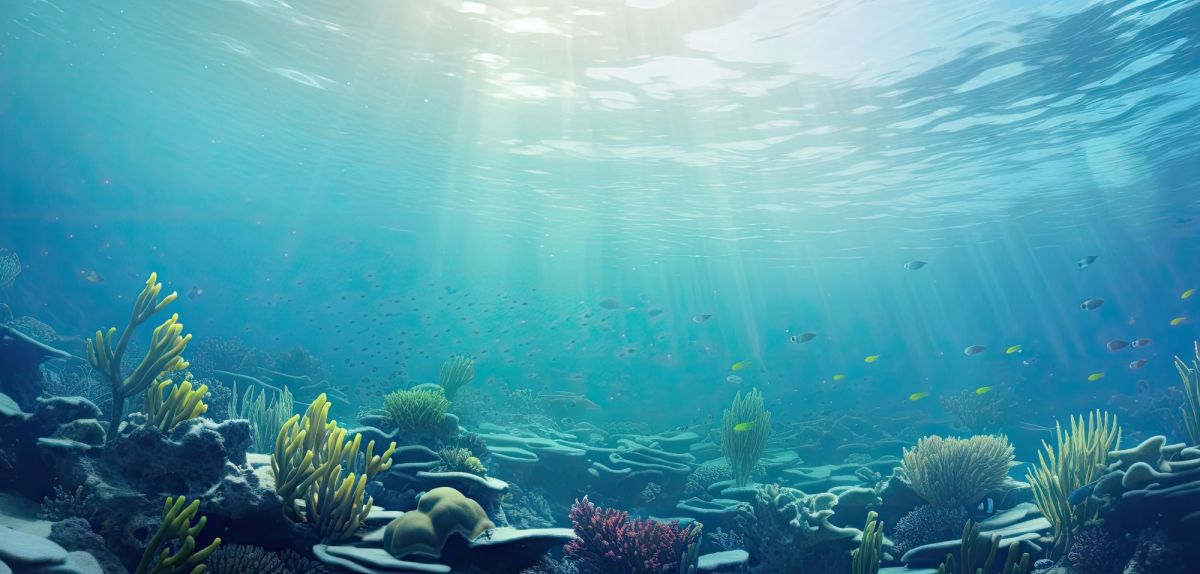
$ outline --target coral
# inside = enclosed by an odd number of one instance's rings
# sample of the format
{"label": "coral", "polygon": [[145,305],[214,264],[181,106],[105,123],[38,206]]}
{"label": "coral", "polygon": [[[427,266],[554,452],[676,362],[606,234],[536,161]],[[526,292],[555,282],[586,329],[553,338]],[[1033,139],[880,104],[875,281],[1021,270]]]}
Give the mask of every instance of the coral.
{"label": "coral", "polygon": [[91,496],[84,493],[84,488],[81,484],[73,491],[69,491],[57,484],[54,488],[54,498],[45,497],[37,515],[40,519],[52,521],[59,521],[74,517],[89,519],[96,510],[96,506]]}
{"label": "coral", "polygon": [[459,389],[472,381],[475,376],[475,360],[462,355],[455,355],[443,363],[439,373],[439,385],[443,388],[445,397],[450,400],[454,399]]}
{"label": "coral", "polygon": [[327,574],[328,570],[321,563],[311,560],[291,549],[284,549],[277,554],[287,570],[296,574]]}
{"label": "coral", "polygon": [[[327,421],[331,405],[322,393],[308,408],[302,422],[299,415],[292,416],[283,426],[277,436],[272,457],[272,467],[276,480],[276,490],[287,505],[290,515],[312,524],[325,542],[339,542],[352,536],[372,509],[373,498],[365,494],[366,485],[374,476],[389,469],[396,446],[394,441],[382,455],[374,455],[375,441],[369,442],[362,460],[358,458],[362,436],[356,433],[347,441],[347,430],[339,428],[336,421]],[[303,511],[294,503],[301,497],[305,502]],[[362,473],[342,470],[361,467]]]}
{"label": "coral", "polygon": [[1182,545],[1170,540],[1166,533],[1160,530],[1144,530],[1137,535],[1133,555],[1125,566],[1123,574],[1175,574],[1183,572],[1185,564],[1191,565],[1190,556]]}
{"label": "coral", "polygon": [[578,574],[578,569],[572,561],[568,559],[553,559],[549,557],[543,557],[541,561],[534,565],[524,570],[519,574]]}
{"label": "coral", "polygon": [[289,549],[276,554],[257,546],[232,544],[227,544],[222,546],[207,560],[207,572],[211,574],[325,574],[327,571],[322,564],[310,560]]}
{"label": "coral", "polygon": [[464,448],[447,448],[441,450],[439,454],[443,463],[434,470],[438,471],[463,472],[483,477],[486,476],[487,469],[483,465],[481,461],[468,450]]}
{"label": "coral", "polygon": [[942,396],[940,400],[944,409],[954,417],[954,426],[975,433],[995,431],[1001,428],[1006,420],[1006,415],[1010,412],[1009,405],[1011,398],[1003,388],[997,388],[991,392],[981,395],[971,390],[967,390]]}
{"label": "coral", "polygon": [[931,543],[950,539],[960,534],[969,517],[968,513],[964,507],[940,507],[929,505],[922,505],[914,509],[896,521],[891,537],[895,551],[899,556],[913,548]]}
{"label": "coral", "polygon": [[31,338],[41,343],[49,345],[57,343],[59,338],[57,332],[49,325],[31,316],[20,316],[8,322],[9,326],[27,335]]}
{"label": "coral", "polygon": [[271,367],[270,357],[261,351],[250,347],[240,340],[215,337],[205,339],[199,342],[192,353],[192,369],[199,377],[213,377],[215,371],[240,372],[252,371],[260,367]]}
{"label": "coral", "polygon": [[1180,407],[1182,418],[1190,440],[1190,444],[1200,444],[1200,342],[1195,342],[1194,347],[1194,358],[1190,366],[1177,356],[1175,360],[1175,365],[1180,376],[1186,402]]}
{"label": "coral", "polygon": [[188,364],[181,356],[191,339],[191,334],[182,335],[183,325],[179,323],[177,314],[171,316],[153,331],[150,348],[137,367],[127,377],[122,374],[121,362],[128,348],[133,331],[176,299],[177,293],[173,292],[158,300],[163,285],[158,282],[156,273],[151,273],[136,301],[130,321],[115,346],[113,341],[118,329],[112,326],[107,332],[97,331],[95,337],[87,341],[88,357],[91,364],[108,378],[112,389],[112,399],[109,433],[114,435],[123,416],[125,398],[144,392],[161,374],[187,368]]}
{"label": "coral", "polygon": [[878,574],[880,563],[883,557],[883,531],[884,527],[883,523],[876,520],[877,514],[873,511],[868,514],[859,547],[852,552],[852,562],[851,573],[856,574]]}
{"label": "coral", "polygon": [[1032,489],[1034,500],[1041,512],[1054,528],[1054,544],[1050,551],[1051,558],[1060,556],[1070,548],[1075,531],[1096,517],[1101,505],[1089,496],[1077,504],[1072,504],[1071,497],[1080,489],[1093,484],[1102,473],[1113,447],[1120,444],[1121,431],[1116,416],[1098,410],[1088,414],[1086,421],[1082,416],[1069,418],[1070,429],[1065,433],[1060,422],[1056,422],[1056,447],[1043,440],[1037,463],[1027,473],[1027,479]]}
{"label": "coral", "polygon": [[652,503],[659,498],[662,493],[662,486],[654,482],[648,482],[641,492],[642,501],[648,504]]}
{"label": "coral", "polygon": [[1067,563],[1071,565],[1075,574],[1113,574],[1120,572],[1130,551],[1120,541],[1116,540],[1103,528],[1099,526],[1089,526],[1083,528],[1073,537],[1072,544],[1065,557]]}
{"label": "coral", "polygon": [[904,449],[901,467],[905,477],[915,491],[931,504],[938,506],[962,506],[972,504],[1002,486],[1007,478],[1008,471],[1014,464],[1013,448],[1009,444],[1007,437],[1000,435],[976,435],[968,439],[944,438],[935,435],[921,438],[914,449]]}
{"label": "coral", "polygon": [[248,388],[239,403],[235,383],[229,405],[230,417],[248,420],[251,424],[253,440],[250,451],[260,453],[272,453],[275,440],[284,423],[293,416],[294,402],[291,392],[285,387],[270,401],[267,396],[267,390],[258,391],[254,386]]}
{"label": "coral", "polygon": [[451,487],[440,487],[430,490],[421,496],[416,510],[405,513],[388,524],[384,532],[384,549],[397,558],[416,555],[439,558],[443,547],[451,534],[459,534],[470,540],[495,527],[481,506]]}
{"label": "coral", "polygon": [[1012,542],[1006,551],[1007,557],[1004,565],[1000,571],[992,570],[1002,537],[998,534],[994,534],[987,538],[981,538],[979,526],[971,520],[964,527],[961,541],[959,559],[955,558],[953,554],[947,554],[945,561],[938,568],[938,574],[992,574],[996,571],[1000,574],[1026,574],[1029,570],[1030,556],[1027,552],[1017,558],[1020,542]]}
{"label": "coral", "polygon": [[52,359],[69,359],[74,358],[67,353],[37,341],[6,324],[0,324],[0,366],[0,392],[8,395],[21,408],[32,408],[41,392],[44,378],[42,373],[41,364]]}
{"label": "coral", "polygon": [[718,482],[732,479],[732,470],[728,464],[723,461],[715,464],[707,463],[696,467],[688,476],[685,487],[685,495],[690,496],[704,496],[711,485]]}
{"label": "coral", "polygon": [[108,404],[111,399],[111,391],[107,382],[99,378],[99,373],[88,364],[77,361],[62,361],[42,364],[41,369],[45,381],[44,390],[45,394],[56,396],[81,396],[102,407]]}
{"label": "coral", "polygon": [[523,489],[514,484],[510,484],[509,494],[501,500],[502,509],[510,525],[520,529],[554,527],[554,513],[543,491],[536,489]]}
{"label": "coral", "polygon": [[490,456],[490,451],[485,440],[479,435],[465,430],[458,433],[452,442],[455,446],[467,449],[469,452],[482,461],[486,459]]}
{"label": "coral", "polygon": [[854,538],[860,534],[859,529],[838,527],[829,522],[838,501],[837,495],[829,493],[807,494],[798,490],[771,484],[757,488],[754,503],[740,507],[737,522],[743,535],[747,550],[766,573],[818,572],[835,559],[839,567],[829,571],[842,573],[843,557],[854,548]]}
{"label": "coral", "polygon": [[722,422],[721,447],[732,468],[736,486],[744,486],[749,483],[755,465],[765,449],[767,439],[771,431],[771,413],[765,410],[762,394],[755,388],[744,396],[738,391],[730,408],[724,411]]}
{"label": "coral", "polygon": [[323,368],[319,360],[308,350],[300,346],[296,346],[288,351],[279,355],[274,362],[274,369],[293,376],[304,377],[314,377],[320,374]]}
{"label": "coral", "polygon": [[220,545],[221,539],[217,538],[206,547],[197,551],[195,538],[203,529],[207,521],[206,517],[201,515],[193,526],[192,521],[198,513],[200,501],[195,500],[188,504],[184,496],[166,498],[161,525],[149,541],[134,574],[173,574],[182,573],[199,574],[205,570],[203,563]]}
{"label": "coral", "polygon": [[7,248],[0,248],[0,288],[5,288],[10,287],[21,272],[23,267],[19,257],[15,252]]}
{"label": "coral", "polygon": [[451,403],[441,392],[427,388],[395,391],[385,396],[382,411],[388,422],[395,428],[407,433],[425,434],[439,427]]}
{"label": "coral", "polygon": [[577,562],[581,574],[655,574],[679,571],[681,563],[701,536],[697,528],[681,528],[678,523],[669,524],[650,520],[630,519],[628,513],[614,509],[599,509],[585,497],[571,506],[570,517],[578,537],[563,548],[567,556]]}
{"label": "coral", "polygon": [[744,541],[742,535],[736,531],[726,531],[719,527],[715,531],[707,533],[706,537],[710,544],[716,547],[721,551],[725,551],[741,549],[744,545]]}
{"label": "coral", "polygon": [[235,400],[233,397],[234,389],[219,380],[212,378],[198,380],[196,381],[209,387],[209,391],[207,396],[209,408],[205,415],[206,417],[218,422],[237,417],[231,415],[230,407]]}
{"label": "coral", "polygon": [[[192,381],[184,380],[176,385],[170,378],[159,383],[153,384],[147,389],[142,402],[142,412],[147,416],[147,423],[163,430],[168,431],[184,420],[196,418],[208,411],[208,405],[202,401],[208,391],[208,387],[202,384],[193,390]],[[169,394],[164,401],[163,393],[169,389]]]}

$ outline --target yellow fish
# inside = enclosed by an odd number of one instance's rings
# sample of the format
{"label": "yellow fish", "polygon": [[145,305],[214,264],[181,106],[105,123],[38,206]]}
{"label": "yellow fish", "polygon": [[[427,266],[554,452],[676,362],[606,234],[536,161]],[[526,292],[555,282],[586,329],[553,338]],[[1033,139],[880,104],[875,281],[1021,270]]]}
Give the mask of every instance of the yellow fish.
{"label": "yellow fish", "polygon": [[733,364],[730,368],[731,371],[739,371],[751,365],[751,361],[747,360],[742,360],[744,361],[739,361]]}
{"label": "yellow fish", "polygon": [[1018,352],[1022,350],[1022,346],[1019,344],[1010,346],[1005,350],[1006,354],[1013,354]]}
{"label": "yellow fish", "polygon": [[832,377],[834,381],[839,381],[845,379],[845,375],[840,373],[833,375],[833,377]]}
{"label": "yellow fish", "polygon": [[864,362],[868,363],[872,363],[879,359],[881,355],[870,355],[864,358]]}
{"label": "yellow fish", "polygon": [[1195,288],[1190,288],[1186,290],[1180,295],[1181,300],[1182,299],[1187,299],[1191,297],[1195,292]]}
{"label": "yellow fish", "polygon": [[745,432],[750,430],[754,428],[756,424],[755,421],[751,421],[747,422],[744,422],[734,425],[733,430],[735,432]]}
{"label": "yellow fish", "polygon": [[916,392],[911,394],[908,398],[908,400],[913,401],[917,401],[922,399],[928,397],[930,393],[926,392]]}
{"label": "yellow fish", "polygon": [[982,395],[990,391],[995,387],[992,386],[981,386],[975,390],[975,394]]}
{"label": "yellow fish", "polygon": [[1187,320],[1187,317],[1181,316],[1171,319],[1170,324],[1172,326],[1177,326],[1181,324]]}
{"label": "yellow fish", "polygon": [[1097,381],[1105,376],[1105,372],[1098,372],[1090,374],[1086,379],[1091,382]]}

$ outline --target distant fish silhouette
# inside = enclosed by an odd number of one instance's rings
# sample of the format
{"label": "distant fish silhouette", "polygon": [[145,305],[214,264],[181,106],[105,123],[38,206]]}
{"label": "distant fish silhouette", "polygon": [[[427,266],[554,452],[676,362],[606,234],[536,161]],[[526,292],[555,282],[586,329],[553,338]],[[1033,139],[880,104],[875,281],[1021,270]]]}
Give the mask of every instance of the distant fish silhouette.
{"label": "distant fish silhouette", "polygon": [[1094,310],[1100,307],[1104,304],[1104,300],[1099,298],[1092,298],[1088,299],[1081,303],[1080,309],[1089,311]]}
{"label": "distant fish silhouette", "polygon": [[706,322],[708,320],[712,317],[712,314],[697,314],[692,317],[692,322],[697,324]]}
{"label": "distant fish silhouette", "polygon": [[1098,256],[1093,255],[1089,255],[1081,259],[1076,263],[1079,268],[1085,268],[1089,266],[1097,260]]}
{"label": "distant fish silhouette", "polygon": [[1106,342],[1106,348],[1110,351],[1116,351],[1127,347],[1131,344],[1129,342],[1121,339],[1114,339]]}
{"label": "distant fish silhouette", "polygon": [[918,270],[922,268],[928,264],[927,262],[918,260],[911,260],[913,261],[906,262],[903,267],[908,270]]}
{"label": "distant fish silhouette", "polygon": [[986,346],[980,345],[970,345],[963,350],[964,354],[968,356],[972,356],[977,355],[982,353],[986,350]]}

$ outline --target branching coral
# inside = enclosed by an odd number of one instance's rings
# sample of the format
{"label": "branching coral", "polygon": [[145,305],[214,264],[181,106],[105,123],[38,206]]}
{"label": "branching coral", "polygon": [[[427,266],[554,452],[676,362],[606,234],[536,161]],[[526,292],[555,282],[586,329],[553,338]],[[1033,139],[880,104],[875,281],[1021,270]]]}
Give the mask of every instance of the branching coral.
{"label": "branching coral", "polygon": [[721,440],[722,449],[731,466],[736,486],[744,486],[749,483],[756,464],[765,449],[766,443],[771,431],[771,413],[765,409],[763,396],[757,389],[753,389],[743,397],[740,390],[736,395],[730,408],[724,411],[722,423]]}
{"label": "branching coral", "polygon": [[1068,432],[1056,421],[1056,445],[1052,446],[1044,440],[1038,456],[1038,464],[1027,472],[1027,480],[1031,486],[1035,503],[1044,516],[1054,526],[1054,543],[1050,556],[1059,557],[1070,548],[1074,534],[1085,524],[1095,518],[1102,504],[1088,496],[1077,504],[1072,504],[1071,496],[1085,486],[1093,484],[1104,471],[1109,460],[1109,452],[1120,443],[1121,431],[1116,416],[1097,410],[1084,417],[1069,417],[1070,428]]}
{"label": "branching coral", "polygon": [[[143,397],[142,411],[147,417],[147,424],[157,427],[165,433],[182,421],[199,417],[209,409],[203,400],[208,391],[208,387],[202,384],[193,389],[191,380],[185,380],[176,385],[170,378],[159,383],[150,386]],[[163,393],[169,390],[168,396],[164,399]]]}
{"label": "branching coral", "polygon": [[381,412],[394,427],[408,433],[427,433],[434,429],[438,428],[451,403],[437,390],[426,388],[407,390],[400,390],[385,395]]}
{"label": "branching coral", "polygon": [[475,376],[475,361],[467,356],[455,355],[443,363],[439,373],[439,384],[444,390],[445,397],[451,400],[455,398],[458,390],[473,380]]}
{"label": "branching coral", "polygon": [[853,548],[853,541],[860,533],[859,529],[837,527],[829,522],[838,500],[836,495],[829,493],[808,495],[801,491],[772,484],[758,487],[754,503],[742,507],[737,521],[749,553],[766,573],[820,572],[818,564],[832,560],[843,566],[842,557]]}
{"label": "branching coral", "polygon": [[122,374],[121,363],[128,348],[133,331],[140,325],[175,300],[177,293],[173,292],[158,300],[163,285],[158,282],[156,273],[151,273],[135,303],[130,321],[114,346],[114,339],[118,330],[114,326],[106,332],[97,331],[94,338],[87,341],[89,361],[95,368],[107,377],[112,388],[112,398],[109,436],[115,436],[124,410],[125,398],[144,392],[161,374],[187,368],[188,364],[181,356],[191,338],[190,334],[184,335],[176,313],[153,330],[150,348],[136,368],[127,377]]}
{"label": "branching coral", "polygon": [[199,574],[205,570],[204,562],[219,546],[222,539],[218,538],[204,548],[197,551],[195,538],[203,529],[207,520],[205,516],[200,516],[193,527],[192,522],[198,512],[200,501],[195,500],[188,504],[185,497],[181,496],[177,498],[169,497],[165,500],[162,522],[148,544],[134,574]]}
{"label": "branching coral", "polygon": [[[373,498],[365,494],[366,484],[376,475],[389,469],[392,463],[391,458],[396,446],[394,441],[382,455],[374,455],[375,442],[370,440],[361,462],[359,456],[362,436],[358,434],[347,440],[347,431],[338,427],[337,422],[327,420],[331,405],[323,393],[308,408],[302,420],[298,414],[286,421],[276,438],[272,461],[277,493],[286,501],[289,515],[312,524],[325,542],[338,542],[349,538],[360,526],[372,507]],[[360,464],[363,470],[361,474],[343,471]],[[303,511],[295,503],[297,499],[304,499]]]}
{"label": "branching coral", "polygon": [[251,424],[253,441],[250,448],[251,452],[268,453],[272,451],[276,437],[285,422],[293,416],[294,403],[292,393],[285,387],[270,401],[265,390],[259,391],[255,386],[248,388],[239,403],[236,384],[231,397],[229,412],[232,418],[247,419]]}
{"label": "branching coral", "polygon": [[935,435],[921,438],[914,449],[904,449],[901,467],[905,477],[915,491],[931,504],[939,506],[962,506],[972,504],[1002,486],[1014,461],[1013,449],[1009,444],[1007,437],[1000,435],[977,435],[968,439],[944,438]]}
{"label": "branching coral", "polygon": [[442,450],[438,453],[443,463],[436,469],[440,471],[464,472],[476,475],[481,477],[486,476],[487,469],[483,465],[481,461],[468,450],[464,448],[447,448]]}
{"label": "branching coral", "polygon": [[628,513],[614,509],[599,509],[585,497],[581,500],[577,500],[570,510],[570,517],[578,538],[564,546],[565,555],[577,562],[581,574],[656,574],[680,571],[680,563],[686,561],[690,548],[698,542],[701,534],[698,528],[682,528],[676,523],[669,524],[661,522],[630,519]]}

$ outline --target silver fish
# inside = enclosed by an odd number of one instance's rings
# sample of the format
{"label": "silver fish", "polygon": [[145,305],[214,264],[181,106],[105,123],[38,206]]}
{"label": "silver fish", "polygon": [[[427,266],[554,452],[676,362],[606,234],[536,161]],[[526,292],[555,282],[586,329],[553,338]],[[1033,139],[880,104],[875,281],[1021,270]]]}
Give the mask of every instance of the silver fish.
{"label": "silver fish", "polygon": [[1145,359],[1137,359],[1130,362],[1128,367],[1131,369],[1139,369],[1146,365],[1148,361]]}
{"label": "silver fish", "polygon": [[986,347],[982,345],[970,345],[963,350],[964,354],[968,356],[978,355],[986,350]]}
{"label": "silver fish", "polygon": [[1098,308],[1104,304],[1104,300],[1099,298],[1092,298],[1088,299],[1081,303],[1080,308],[1088,311],[1094,310]]}
{"label": "silver fish", "polygon": [[1077,263],[1078,268],[1085,268],[1089,266],[1096,261],[1098,256],[1090,255],[1080,259]]}
{"label": "silver fish", "polygon": [[913,261],[906,262],[903,267],[909,270],[918,270],[927,265],[927,262],[918,260],[911,260]]}
{"label": "silver fish", "polygon": [[1128,346],[1131,344],[1127,341],[1119,339],[1114,339],[1106,342],[1106,348],[1110,351],[1114,351],[1122,349]]}
{"label": "silver fish", "polygon": [[1135,348],[1139,348],[1148,346],[1152,343],[1152,339],[1148,338],[1138,338],[1131,343],[1131,346]]}
{"label": "silver fish", "polygon": [[692,322],[697,324],[706,322],[708,320],[712,317],[712,314],[697,314],[692,317]]}

